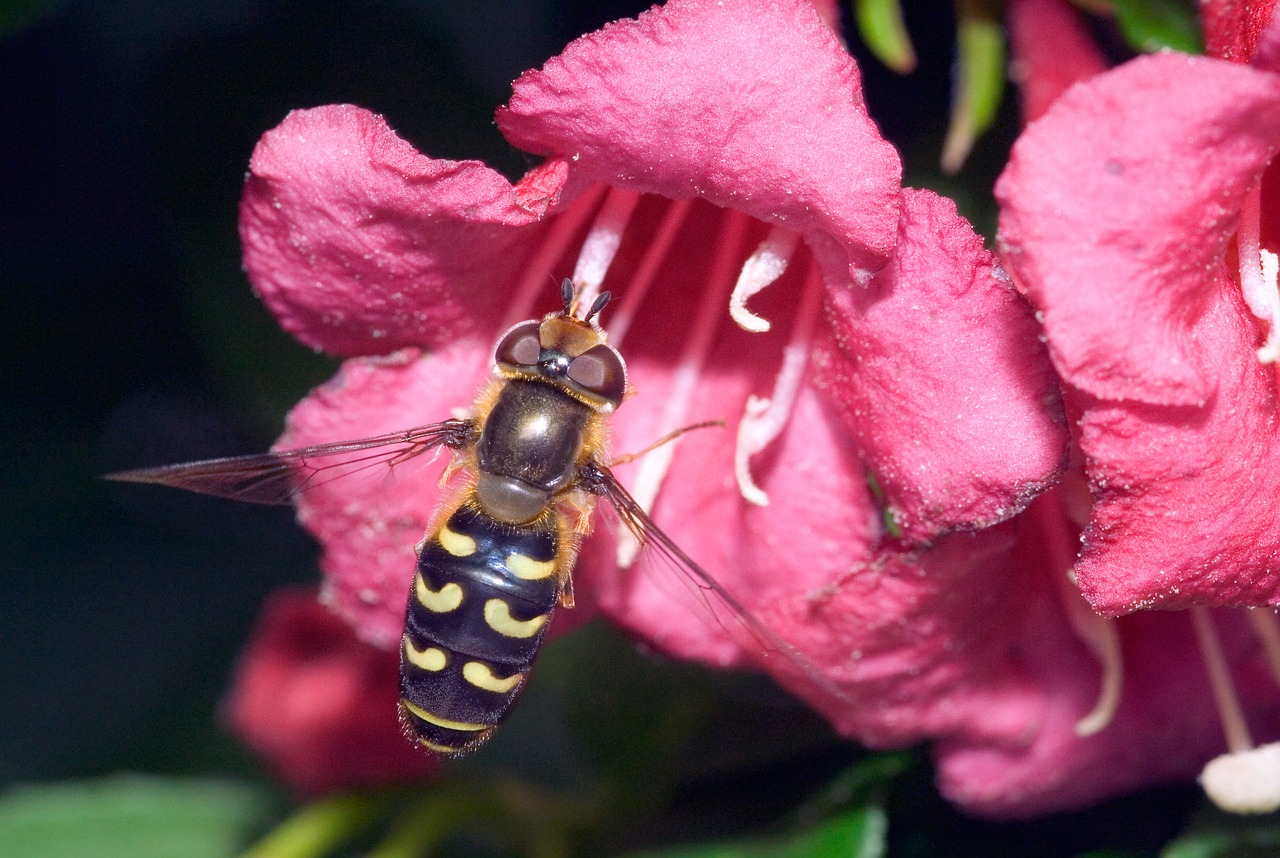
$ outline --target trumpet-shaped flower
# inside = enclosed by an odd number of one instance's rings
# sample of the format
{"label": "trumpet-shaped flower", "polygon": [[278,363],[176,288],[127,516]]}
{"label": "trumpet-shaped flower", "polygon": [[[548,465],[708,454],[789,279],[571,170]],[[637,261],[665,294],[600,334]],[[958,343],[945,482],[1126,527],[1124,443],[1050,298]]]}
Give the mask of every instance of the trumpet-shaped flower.
{"label": "trumpet-shaped flower", "polygon": [[[345,105],[296,112],[263,138],[253,156],[240,218],[246,266],[255,287],[286,329],[308,345],[348,358],[335,380],[315,391],[292,412],[282,448],[369,436],[443,419],[469,403],[490,371],[493,342],[506,325],[552,310],[552,285],[567,272],[585,293],[609,287],[619,299],[604,312],[612,343],[625,353],[634,394],[613,418],[615,452],[638,452],[675,428],[722,418],[727,428],[699,430],[616,469],[663,529],[803,661],[764,657],[762,664],[852,735],[879,744],[938,739],[948,793],[988,813],[1026,813],[1105,792],[1083,769],[1054,770],[1072,746],[1065,738],[1098,695],[1094,661],[1073,633],[1052,577],[1027,573],[1026,523],[1012,519],[1058,477],[1066,432],[1057,388],[1031,313],[953,204],[929,192],[900,188],[900,162],[867,116],[854,63],[808,4],[797,0],[680,0],[579,39],[542,69],[522,76],[497,122],[509,141],[548,160],[513,185],[480,163],[440,161],[417,153],[373,113]],[[390,648],[399,636],[415,553],[440,497],[441,455],[304,489],[299,517],[324,545],[325,598],[369,643]],[[585,546],[574,578],[579,617],[599,611],[673,653],[725,665],[755,662],[762,647],[673,608],[661,585],[631,570],[626,542],[604,527]],[[1117,784],[1146,782],[1152,773],[1134,765]]]}
{"label": "trumpet-shaped flower", "polygon": [[[1073,569],[1084,597],[1103,615],[1116,616],[1151,608],[1190,608],[1195,637],[1221,710],[1229,754],[1204,770],[1205,788],[1226,808],[1250,811],[1280,806],[1272,748],[1251,750],[1250,726],[1273,739],[1277,732],[1276,678],[1280,678],[1280,630],[1270,609],[1214,623],[1203,606],[1272,606],[1280,603],[1280,460],[1277,456],[1276,362],[1280,352],[1280,296],[1277,292],[1274,159],[1280,141],[1280,21],[1265,29],[1228,26],[1210,7],[1210,42],[1221,54],[1253,65],[1168,53],[1135,60],[1072,88],[1021,136],[996,190],[1001,205],[1000,242],[1006,266],[1037,309],[1054,364],[1065,383],[1065,396],[1093,500],[1081,507],[1082,547]],[[1229,645],[1217,639],[1225,622],[1254,631]],[[1271,783],[1252,777],[1266,770]]]}

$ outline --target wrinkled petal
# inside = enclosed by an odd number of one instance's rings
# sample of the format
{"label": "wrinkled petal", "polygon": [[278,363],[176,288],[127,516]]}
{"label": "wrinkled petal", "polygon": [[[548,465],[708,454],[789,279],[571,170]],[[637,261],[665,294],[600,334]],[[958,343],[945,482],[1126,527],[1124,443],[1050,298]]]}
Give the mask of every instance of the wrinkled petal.
{"label": "wrinkled petal", "polygon": [[1274,558],[1280,554],[1279,506],[1272,371],[1257,362],[1258,330],[1225,263],[1245,191],[1256,182],[1280,139],[1280,79],[1217,61],[1169,55],[1141,59],[1073,90],[1023,136],[996,191],[1002,203],[1001,237],[1011,271],[1042,314],[1052,356],[1067,382],[1079,388],[1080,441],[1096,500],[1077,571],[1082,589],[1098,611],[1113,615],[1151,606],[1180,607],[1192,604],[1261,604],[1280,600]]}
{"label": "wrinkled petal", "polygon": [[[362,640],[384,649],[393,649],[402,635],[406,600],[416,560],[414,546],[422,539],[443,496],[439,479],[450,457],[448,449],[389,466],[380,462],[359,473],[328,482],[321,476],[310,483],[297,501],[299,520],[326,548],[320,564],[325,577],[324,601],[357,629]],[[463,344],[424,356],[412,349],[381,359],[349,359],[335,378],[313,392],[292,410],[277,450],[373,436],[447,419],[456,408],[469,408],[489,370],[478,351]]]}
{"label": "wrinkled petal", "polygon": [[[937,748],[939,783],[945,795],[973,811],[995,817],[1022,816],[1078,806],[1145,786],[1191,782],[1207,760],[1223,750],[1222,729],[1209,686],[1186,614],[1157,612],[1137,614],[1119,621],[1125,655],[1125,691],[1114,719],[1103,731],[1084,739],[1075,735],[1074,726],[1095,691],[1094,673],[1048,625],[1048,637],[1031,628],[1019,647],[1019,657],[1044,698],[1042,720],[1020,739],[1010,734],[1001,742],[942,742]],[[1257,643],[1240,614],[1220,616],[1218,626],[1246,706],[1269,736],[1275,735],[1280,702],[1258,656]]]}
{"label": "wrinkled petal", "polygon": [[478,162],[458,162],[427,158],[395,134],[379,116],[351,105],[338,105],[292,112],[277,128],[263,136],[252,157],[239,217],[245,266],[257,292],[286,329],[305,344],[338,355],[384,354],[405,346],[433,346],[473,334],[480,321],[493,324],[509,295],[492,286],[517,272],[539,231],[529,228],[555,199],[556,177],[537,171],[526,180],[530,187],[512,186],[503,176]]}
{"label": "wrinkled petal", "polygon": [[1089,33],[1075,8],[1065,0],[1013,0],[1008,7],[1008,31],[1011,53],[1010,74],[1018,86],[1021,97],[1024,125],[1038,118],[1072,85],[1102,72],[1107,68],[1107,63]]}
{"label": "wrinkled petal", "polygon": [[1201,405],[1213,395],[1221,356],[1189,333],[1210,306],[1218,286],[1211,279],[1225,253],[1245,191],[1255,183],[1280,142],[1280,78],[1210,59],[1168,54],[1141,58],[1073,89],[1021,137],[995,190],[1001,205],[1000,234],[1006,263],[1042,315],[1052,358],[1060,373],[1072,384],[1097,397],[1165,405]]}
{"label": "wrinkled petal", "polygon": [[746,0],[729,4],[706,0],[674,0],[631,21],[616,22],[569,45],[562,54],[516,81],[510,105],[498,113],[499,127],[513,144],[529,151],[572,159],[575,167],[598,181],[678,199],[696,196],[802,232],[832,282],[862,282],[886,262],[895,241],[900,163],[894,149],[880,137],[863,104],[857,67],[806,0]]}
{"label": "wrinkled petal", "polygon": [[239,664],[235,682],[223,706],[223,717],[231,729],[264,758],[290,787],[306,795],[342,788],[379,785],[422,778],[436,769],[439,762],[422,754],[405,741],[396,718],[397,656],[360,643],[348,626],[317,602],[313,591],[288,588],[270,596]]}
{"label": "wrinkled petal", "polygon": [[[801,390],[788,428],[770,450],[760,483],[770,496],[769,507],[745,506],[733,481],[733,448],[718,428],[703,430],[682,439],[653,515],[662,528],[734,596],[786,640],[792,630],[770,623],[765,615],[777,600],[803,599],[806,593],[819,592],[837,578],[855,557],[864,556],[878,535],[879,525],[857,461],[850,456],[844,436],[827,416],[820,398],[809,387]],[[768,646],[743,629],[737,616],[652,557],[641,556],[640,571],[619,575],[614,572],[614,529],[606,528],[585,546],[578,573],[578,593],[586,593],[615,623],[632,630],[670,654],[727,667],[748,664]],[[713,403],[728,399],[743,402],[751,380],[726,374],[708,379],[700,391]],[[628,449],[643,430],[621,425],[619,449]],[[633,469],[618,469],[625,484]],[[724,351],[734,349],[730,337]]]}
{"label": "wrinkled petal", "polygon": [[1217,390],[1205,407],[1170,408],[1130,403],[1092,402],[1080,419],[1080,446],[1088,458],[1087,471],[1094,488],[1095,504],[1076,570],[1081,589],[1100,613],[1114,615],[1151,607],[1178,608],[1194,605],[1254,605],[1280,602],[1280,439],[1274,405],[1274,368],[1261,366],[1254,355],[1255,342],[1248,314],[1225,272],[1219,272],[1219,298],[1189,333],[1219,357]]}
{"label": "wrinkled petal", "polygon": [[819,384],[834,403],[880,486],[897,525],[909,541],[923,541],[950,530],[985,526],[1011,517],[1055,479],[1064,462],[1067,438],[1056,383],[1030,311],[952,202],[927,191],[904,190],[899,243],[893,260],[865,290],[830,292],[832,334],[817,358]]}

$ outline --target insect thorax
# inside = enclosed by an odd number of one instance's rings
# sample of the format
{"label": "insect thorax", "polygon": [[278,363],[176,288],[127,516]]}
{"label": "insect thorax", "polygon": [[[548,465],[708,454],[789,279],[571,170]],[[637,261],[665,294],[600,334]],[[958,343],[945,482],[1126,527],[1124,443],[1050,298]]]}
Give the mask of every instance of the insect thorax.
{"label": "insect thorax", "polygon": [[595,410],[550,383],[513,378],[505,384],[484,419],[476,450],[478,469],[477,497],[482,508],[497,520],[515,524],[531,521],[542,513],[556,496],[573,485],[584,451],[598,432],[593,424],[600,419]]}

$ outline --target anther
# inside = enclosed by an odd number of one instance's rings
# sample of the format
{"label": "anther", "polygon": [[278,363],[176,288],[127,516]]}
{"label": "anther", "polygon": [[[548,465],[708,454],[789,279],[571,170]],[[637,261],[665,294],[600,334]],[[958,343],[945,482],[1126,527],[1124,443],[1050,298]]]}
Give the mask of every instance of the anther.
{"label": "anther", "polygon": [[743,265],[729,302],[730,315],[742,329],[755,333],[764,332],[770,330],[770,322],[748,310],[746,306],[747,300],[761,291],[782,276],[799,243],[799,233],[779,226],[775,226]]}
{"label": "anther", "polygon": [[1280,743],[1254,748],[1240,703],[1235,691],[1228,664],[1207,608],[1198,606],[1189,609],[1219,711],[1229,752],[1210,761],[1201,772],[1200,782],[1209,798],[1222,810],[1235,813],[1266,813],[1280,809]]}
{"label": "anther", "polygon": [[1237,234],[1237,253],[1242,294],[1251,312],[1267,325],[1267,340],[1257,353],[1259,361],[1265,364],[1275,363],[1280,357],[1280,289],[1277,282],[1277,259],[1275,254],[1260,247],[1261,186],[1259,182],[1246,196],[1242,206]]}
{"label": "anther", "polygon": [[740,493],[748,502],[762,506],[768,505],[768,496],[755,482],[750,471],[750,459],[776,440],[788,422],[806,367],[814,328],[821,303],[822,283],[816,266],[811,266],[802,288],[802,300],[788,344],[784,347],[782,361],[771,396],[767,398],[750,395],[746,401],[745,412],[739,424],[735,449],[734,468]]}

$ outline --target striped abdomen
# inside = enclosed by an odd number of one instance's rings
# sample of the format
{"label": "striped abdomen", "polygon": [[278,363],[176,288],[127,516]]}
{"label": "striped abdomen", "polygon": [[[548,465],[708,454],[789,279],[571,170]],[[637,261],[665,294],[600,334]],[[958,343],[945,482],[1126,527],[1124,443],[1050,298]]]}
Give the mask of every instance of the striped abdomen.
{"label": "striped abdomen", "polygon": [[560,592],[559,527],[554,513],[523,525],[501,524],[471,503],[464,503],[423,546],[409,599],[401,655],[400,706],[402,720],[424,747],[439,753],[463,753],[483,742],[511,709],[538,650]]}

